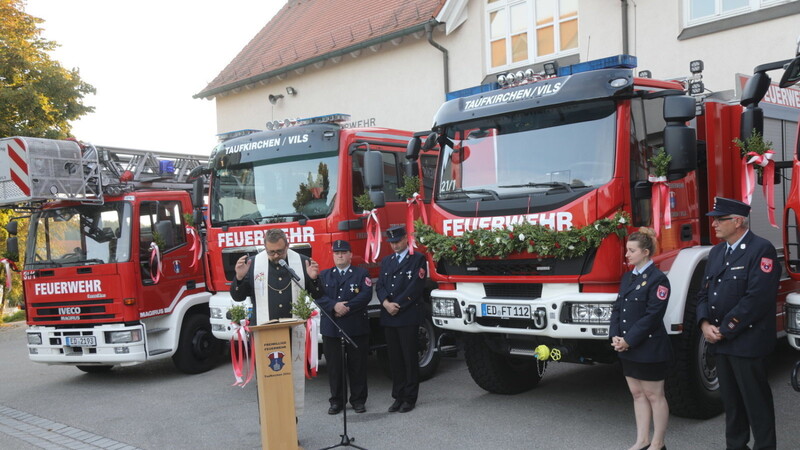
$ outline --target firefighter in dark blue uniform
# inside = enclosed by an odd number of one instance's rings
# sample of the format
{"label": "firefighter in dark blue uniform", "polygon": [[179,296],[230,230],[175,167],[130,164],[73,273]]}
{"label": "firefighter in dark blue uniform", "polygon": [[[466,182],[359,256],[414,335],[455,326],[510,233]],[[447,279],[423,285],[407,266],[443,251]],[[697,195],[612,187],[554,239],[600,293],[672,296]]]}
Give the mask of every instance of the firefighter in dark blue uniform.
{"label": "firefighter in dark blue uniform", "polygon": [[387,238],[394,252],[381,261],[380,273],[376,288],[377,296],[383,307],[381,311],[381,324],[384,328],[392,377],[392,396],[395,402],[388,408],[389,412],[408,412],[414,409],[417,400],[419,384],[418,341],[418,333],[423,311],[422,300],[427,270],[425,257],[419,252],[409,253],[406,230],[402,225],[387,229]]}
{"label": "firefighter in dark blue uniform", "polygon": [[[626,244],[626,258],[634,269],[623,275],[620,291],[612,310],[609,333],[612,338],[612,346],[618,353],[626,380],[633,398],[637,433],[636,443],[630,448],[662,450],[668,421],[669,409],[664,393],[664,383],[672,358],[670,340],[663,322],[670,294],[670,284],[665,274],[654,266],[652,259],[657,249],[656,233],[647,227],[629,235]],[[649,440],[651,419],[653,423],[653,440]]]}
{"label": "firefighter in dark blue uniform", "polygon": [[748,217],[751,206],[735,200],[717,197],[712,211],[707,214],[713,218],[712,225],[718,238],[724,240],[710,251],[703,281],[697,303],[697,320],[705,338],[709,342],[714,353],[721,394],[726,416],[726,443],[728,449],[746,449],[752,428],[755,449],[774,449],[776,445],[775,421],[773,399],[767,376],[767,355],[772,352],[776,342],[776,298],[781,271],[778,265],[776,249],[771,243],[750,231]]}
{"label": "firefighter in dark blue uniform", "polygon": [[[366,269],[351,265],[352,254],[350,244],[343,240],[335,240],[332,247],[335,267],[320,272],[320,287],[324,295],[316,301],[355,343],[357,348],[348,343],[345,348],[350,394],[350,403],[356,413],[362,413],[366,411],[365,403],[367,398],[367,359],[369,348],[369,333],[370,329],[367,306],[372,297],[372,281]],[[328,369],[331,394],[328,414],[338,414],[347,403],[344,397],[343,386],[344,369],[342,361],[341,334],[331,320],[324,313],[321,318],[321,333],[323,337],[323,345]]]}

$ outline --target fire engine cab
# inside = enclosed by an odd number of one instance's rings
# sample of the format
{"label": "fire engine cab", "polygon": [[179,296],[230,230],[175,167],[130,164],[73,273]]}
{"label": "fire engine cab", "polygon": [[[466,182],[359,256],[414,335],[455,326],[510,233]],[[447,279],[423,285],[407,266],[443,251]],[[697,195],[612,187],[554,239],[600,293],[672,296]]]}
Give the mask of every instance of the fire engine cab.
{"label": "fire engine cab", "polygon": [[[766,91],[763,71],[757,72],[738,100],[730,93],[708,94],[697,86],[703,63],[693,61],[691,78],[663,81],[635,76],[636,57],[623,55],[549,70],[550,74],[519,73],[498,77],[499,83],[457,93],[438,110],[429,139],[409,145],[409,157],[439,153],[428,225],[417,228],[417,237],[431,256],[431,275],[439,286],[431,295],[435,325],[460,334],[469,371],[476,384],[493,393],[515,394],[537,386],[549,359],[586,364],[617,361],[609,342],[609,319],[625,266],[623,233],[643,226],[658,227],[660,252],[654,261],[668,275],[672,290],[664,322],[673,339],[676,363],[666,383],[671,412],[686,417],[708,418],[722,411],[714,360],[695,322],[695,304],[709,249],[718,242],[706,215],[716,196],[742,199],[742,156],[733,139],[746,139],[756,131],[764,132],[757,105]],[[787,294],[800,286],[784,272],[774,314],[780,333],[784,333],[783,307]],[[665,178],[653,180],[653,159],[663,149],[671,158]],[[753,214],[751,227],[758,234],[769,226],[765,215]],[[525,236],[521,230],[533,223],[549,229]],[[796,214],[783,229],[797,231]],[[783,244],[777,238],[780,258],[788,258]],[[763,201],[759,185],[753,200]]]}
{"label": "fire engine cab", "polygon": [[[194,155],[160,154],[144,151],[86,145],[77,142],[23,137],[0,138],[0,203],[28,215],[29,219],[22,275],[28,326],[27,339],[30,360],[48,364],[74,365],[84,372],[105,372],[118,365],[123,366],[170,357],[181,371],[192,374],[208,370],[216,364],[222,344],[212,336],[208,316],[209,293],[206,288],[203,252],[197,230],[186,222],[202,204],[202,190],[190,198],[189,172],[207,162]],[[8,240],[9,253],[18,254],[19,247],[16,235]],[[20,232],[16,219],[6,228],[13,236]]]}

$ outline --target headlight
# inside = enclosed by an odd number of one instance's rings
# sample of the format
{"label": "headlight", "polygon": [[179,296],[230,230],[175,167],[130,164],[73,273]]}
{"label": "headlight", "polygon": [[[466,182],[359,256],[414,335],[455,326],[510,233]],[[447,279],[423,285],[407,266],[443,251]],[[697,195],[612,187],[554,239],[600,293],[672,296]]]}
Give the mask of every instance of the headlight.
{"label": "headlight", "polygon": [[211,308],[210,309],[210,317],[213,319],[223,319],[223,313],[221,308],[213,307]]}
{"label": "headlight", "polygon": [[572,304],[570,308],[572,323],[581,323],[592,324],[609,323],[613,305],[611,304],[601,303],[603,304]]}
{"label": "headlight", "polygon": [[40,345],[42,344],[42,340],[41,333],[36,332],[38,333],[27,333],[27,336],[28,344],[33,345]]}
{"label": "headlight", "polygon": [[796,334],[800,334],[800,305],[788,304],[787,302],[786,307],[786,329],[787,333]]}
{"label": "headlight", "polygon": [[451,298],[442,298],[432,297],[432,315],[437,317],[456,318],[460,318],[462,315],[459,307],[457,304],[457,299]]}
{"label": "headlight", "polygon": [[117,331],[105,332],[105,337],[106,343],[114,344],[125,343],[137,342],[141,340],[141,334],[140,330],[128,330],[126,331]]}

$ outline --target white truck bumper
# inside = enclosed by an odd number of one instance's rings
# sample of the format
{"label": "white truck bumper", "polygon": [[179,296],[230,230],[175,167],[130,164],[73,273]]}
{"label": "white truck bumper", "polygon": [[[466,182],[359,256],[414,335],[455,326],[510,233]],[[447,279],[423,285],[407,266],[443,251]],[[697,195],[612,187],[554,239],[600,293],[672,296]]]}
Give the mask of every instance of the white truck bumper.
{"label": "white truck bumper", "polygon": [[787,325],[786,329],[788,342],[796,349],[800,350],[800,293],[789,293],[786,298],[786,315]]}
{"label": "white truck bumper", "polygon": [[144,329],[141,325],[133,326],[125,326],[121,324],[112,324],[86,328],[60,328],[45,326],[32,326],[27,329],[28,349],[30,361],[54,365],[133,365],[147,361]]}
{"label": "white truck bumper", "polygon": [[609,322],[612,306],[617,294],[603,293],[580,293],[578,284],[544,284],[541,297],[534,299],[504,298],[491,298],[487,297],[482,283],[459,283],[456,290],[434,290],[431,294],[433,306],[433,321],[440,328],[467,333],[493,333],[547,337],[558,339],[590,339],[601,340],[608,339]]}

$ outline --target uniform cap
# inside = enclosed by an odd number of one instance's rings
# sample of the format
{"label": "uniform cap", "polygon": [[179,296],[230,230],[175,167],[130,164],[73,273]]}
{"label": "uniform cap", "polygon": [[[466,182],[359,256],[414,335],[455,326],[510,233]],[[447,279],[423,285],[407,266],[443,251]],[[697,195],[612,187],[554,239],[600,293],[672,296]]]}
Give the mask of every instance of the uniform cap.
{"label": "uniform cap", "polygon": [[351,247],[348,241],[342,240],[335,240],[332,247],[332,251],[335,252],[346,252],[351,251]]}
{"label": "uniform cap", "polygon": [[404,226],[401,225],[388,228],[386,232],[387,237],[387,241],[391,243],[399,242],[401,240],[406,237],[406,230]]}
{"label": "uniform cap", "polygon": [[713,210],[705,214],[708,216],[717,216],[736,215],[746,217],[749,215],[751,207],[745,203],[737,200],[721,197],[715,197],[715,200]]}

